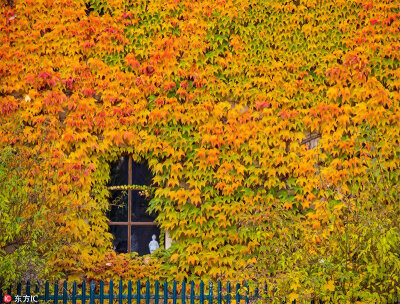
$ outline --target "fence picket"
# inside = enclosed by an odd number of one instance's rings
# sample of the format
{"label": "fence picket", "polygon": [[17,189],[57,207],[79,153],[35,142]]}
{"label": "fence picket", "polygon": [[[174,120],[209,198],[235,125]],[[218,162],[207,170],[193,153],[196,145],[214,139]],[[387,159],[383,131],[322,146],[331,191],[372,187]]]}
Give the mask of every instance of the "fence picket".
{"label": "fence picket", "polygon": [[131,304],[132,300],[132,282],[130,279],[128,282],[128,294],[127,296],[128,304]]}
{"label": "fence picket", "polygon": [[[57,280],[54,284],[54,304],[57,304],[58,302],[58,282]],[[84,304],[83,302],[82,304]]]}
{"label": "fence picket", "polygon": [[103,304],[104,302],[104,284],[103,280],[101,280],[99,286],[100,302],[100,304]]}
{"label": "fence picket", "polygon": [[159,302],[159,283],[158,279],[155,283],[155,304],[158,304]]}
{"label": "fence picket", "polygon": [[45,302],[49,301],[50,296],[49,295],[49,283],[48,280],[45,284]]}
{"label": "fence picket", "polygon": [[211,280],[209,283],[209,304],[212,304],[213,302],[213,284]]}
{"label": "fence picket", "polygon": [[202,280],[200,283],[200,296],[199,301],[200,299],[200,304],[204,304],[204,284]]}
{"label": "fence picket", "polygon": [[31,296],[30,283],[29,279],[26,284],[26,295]]}
{"label": "fence picket", "polygon": [[186,302],[186,282],[184,279],[182,282],[182,287],[181,298],[182,304],[185,304]]}
{"label": "fence picket", "polygon": [[164,304],[168,304],[168,284],[166,279],[164,282]]}
{"label": "fence picket", "polygon": [[123,283],[121,278],[119,281],[119,286],[118,301],[119,304],[123,304]]}
{"label": "fence picket", "polygon": [[137,304],[140,304],[141,295],[140,294],[141,284],[139,279],[137,282],[137,291],[136,300]]}
{"label": "fence picket", "polygon": [[240,285],[241,284],[237,283],[236,288],[236,304],[239,304],[240,302],[240,295],[239,293]]}
{"label": "fence picket", "polygon": [[83,304],[85,304],[86,298],[86,281],[83,281],[82,283],[82,287],[81,291],[82,289],[81,302]]}
{"label": "fence picket", "polygon": [[226,300],[227,304],[230,304],[231,302],[231,286],[229,280],[227,283],[227,293]]}
{"label": "fence picket", "polygon": [[109,283],[109,304],[112,304],[113,302],[113,283],[112,278]]}
{"label": "fence picket", "polygon": [[17,285],[17,295],[21,295],[20,296],[22,295],[22,285],[23,284],[19,283]]}
{"label": "fence picket", "polygon": [[76,304],[77,288],[77,283],[75,280],[73,283],[72,299],[72,304]]}
{"label": "fence picket", "polygon": [[222,296],[221,294],[222,290],[221,292],[222,288],[221,282],[219,279],[218,283],[217,296],[217,300],[218,304],[221,304],[222,302]]}
{"label": "fence picket", "polygon": [[95,282],[92,280],[90,283],[89,287],[90,289],[90,304],[95,304]]}
{"label": "fence picket", "polygon": [[68,297],[67,290],[67,281],[64,281],[63,286],[63,304],[67,304]]}
{"label": "fence picket", "polygon": [[247,281],[245,285],[246,289],[245,302],[247,304],[249,304],[249,286]]}
{"label": "fence picket", "polygon": [[176,304],[177,300],[177,283],[174,279],[173,284],[173,304]]}
{"label": "fence picket", "polygon": [[194,282],[192,279],[191,284],[190,299],[190,304],[194,304],[195,302],[195,294],[194,287],[195,289]]}
{"label": "fence picket", "polygon": [[146,282],[146,294],[145,298],[146,304],[149,304],[150,302],[150,283],[148,279]]}

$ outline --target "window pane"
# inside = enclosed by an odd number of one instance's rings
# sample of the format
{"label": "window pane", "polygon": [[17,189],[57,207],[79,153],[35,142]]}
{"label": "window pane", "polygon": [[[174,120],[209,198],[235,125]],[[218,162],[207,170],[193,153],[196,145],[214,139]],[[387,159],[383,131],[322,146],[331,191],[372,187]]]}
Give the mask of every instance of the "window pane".
{"label": "window pane", "polygon": [[[143,195],[139,195],[140,191],[132,191],[132,221],[147,222],[154,222],[155,216],[148,215],[146,211],[147,210],[150,199]],[[133,184],[151,186],[152,182],[152,174],[149,168],[147,163],[139,163],[133,162],[132,169],[132,176]]]}
{"label": "window pane", "polygon": [[155,220],[156,216],[152,215],[149,215],[146,211],[148,207],[150,199],[143,195],[139,195],[139,191],[132,191],[132,221],[143,222],[152,222]]}
{"label": "window pane", "polygon": [[128,174],[129,156],[121,156],[119,160],[110,164],[110,181],[109,186],[128,185]]}
{"label": "window pane", "polygon": [[128,221],[128,191],[112,190],[109,202],[110,206],[110,210],[107,212],[107,216],[111,222],[124,222]]}
{"label": "window pane", "polygon": [[151,171],[148,166],[147,162],[145,163],[141,163],[133,162],[132,165],[132,183],[138,185],[145,185],[150,186],[152,182],[152,175]]}
{"label": "window pane", "polygon": [[149,244],[152,240],[152,234],[156,235],[156,240],[159,244],[159,240],[160,230],[157,226],[133,226],[132,228],[131,243],[131,247],[132,251],[137,252],[141,255],[149,254],[150,252],[149,248]]}
{"label": "window pane", "polygon": [[116,251],[120,253],[126,253],[127,251],[128,226],[117,226],[111,225],[109,229],[109,232],[113,234],[114,238],[113,243],[113,245]]}

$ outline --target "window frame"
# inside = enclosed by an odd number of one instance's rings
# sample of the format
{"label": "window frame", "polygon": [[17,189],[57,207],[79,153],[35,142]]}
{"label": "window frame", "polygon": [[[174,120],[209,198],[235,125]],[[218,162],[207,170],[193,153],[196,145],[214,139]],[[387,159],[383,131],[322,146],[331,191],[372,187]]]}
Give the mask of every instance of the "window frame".
{"label": "window frame", "polygon": [[[132,221],[132,191],[136,191],[143,190],[140,188],[135,189],[130,187],[129,187],[127,191],[128,191],[128,219],[126,222],[122,222],[108,221],[108,225],[111,226],[126,226],[128,230],[128,234],[127,247],[127,253],[133,252],[131,250],[131,245],[132,227],[137,226],[157,226],[157,222],[138,222]],[[128,186],[132,186],[132,166],[133,162],[132,155],[129,154],[128,165]]]}

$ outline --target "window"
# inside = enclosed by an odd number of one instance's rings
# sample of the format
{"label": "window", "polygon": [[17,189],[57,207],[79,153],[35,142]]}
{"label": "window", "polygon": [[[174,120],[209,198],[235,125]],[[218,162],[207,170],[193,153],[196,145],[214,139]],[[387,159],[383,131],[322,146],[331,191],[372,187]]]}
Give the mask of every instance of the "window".
{"label": "window", "polygon": [[150,186],[152,182],[152,175],[147,163],[138,163],[133,161],[132,156],[128,155],[120,158],[117,162],[111,163],[111,180],[109,186],[111,193],[110,203],[111,207],[107,215],[109,219],[110,232],[114,235],[114,249],[118,252],[137,252],[141,255],[150,254],[149,244],[152,240],[153,235],[157,236],[155,241],[159,242],[160,230],[154,222],[156,215],[152,214],[148,214],[147,210],[150,198],[143,195],[142,186]]}

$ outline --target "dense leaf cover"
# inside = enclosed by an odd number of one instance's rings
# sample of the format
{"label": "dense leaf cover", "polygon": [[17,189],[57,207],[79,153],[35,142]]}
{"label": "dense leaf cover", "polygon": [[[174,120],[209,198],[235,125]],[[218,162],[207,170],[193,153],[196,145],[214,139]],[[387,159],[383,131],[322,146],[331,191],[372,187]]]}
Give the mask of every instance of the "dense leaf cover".
{"label": "dense leaf cover", "polygon": [[[73,278],[143,277],[245,279],[268,280],[292,299],[315,296],[335,297],[335,301],[379,298],[394,293],[400,285],[398,179],[399,175],[400,101],[400,6],[398,1],[236,0],[197,1],[189,0],[135,0],[83,1],[17,0],[1,5],[0,31],[0,142],[2,146],[11,145],[28,159],[42,154],[42,162],[27,168],[27,182],[34,186],[40,179],[47,194],[46,209],[54,243],[61,242],[61,246],[40,245],[50,267]],[[108,162],[116,159],[123,153],[132,153],[135,160],[147,160],[154,174],[155,196],[149,208],[159,214],[157,221],[176,241],[167,253],[162,251],[151,259],[112,253],[105,212],[108,207],[106,182],[109,176]],[[309,136],[319,138],[317,147],[310,149],[306,143]]]}

